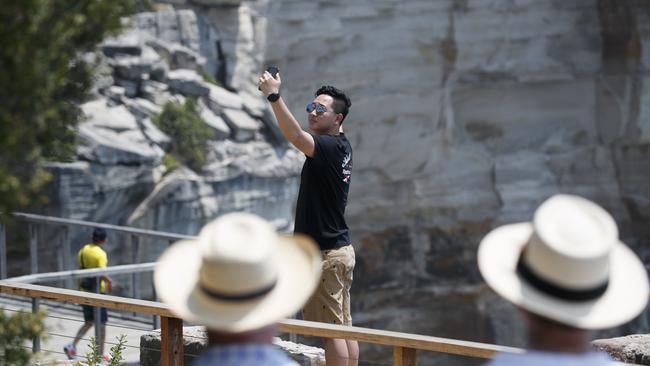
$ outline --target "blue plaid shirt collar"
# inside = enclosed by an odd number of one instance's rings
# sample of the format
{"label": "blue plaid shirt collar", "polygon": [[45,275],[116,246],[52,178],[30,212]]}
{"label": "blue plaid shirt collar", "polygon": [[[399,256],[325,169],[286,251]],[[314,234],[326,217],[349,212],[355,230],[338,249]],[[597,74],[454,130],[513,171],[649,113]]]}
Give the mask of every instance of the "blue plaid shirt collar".
{"label": "blue plaid shirt collar", "polygon": [[215,346],[204,352],[190,364],[193,366],[211,366],[215,365],[224,366],[298,366],[298,364],[290,358],[281,350],[275,346],[270,344],[249,344],[243,345],[239,345]]}

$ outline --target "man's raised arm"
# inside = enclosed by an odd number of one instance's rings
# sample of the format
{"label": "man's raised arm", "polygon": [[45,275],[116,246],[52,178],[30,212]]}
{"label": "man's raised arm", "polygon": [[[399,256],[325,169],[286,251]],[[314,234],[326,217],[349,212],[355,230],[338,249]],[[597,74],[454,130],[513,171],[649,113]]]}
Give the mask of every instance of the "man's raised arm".
{"label": "man's raised arm", "polygon": [[266,70],[263,75],[259,78],[259,85],[262,92],[271,103],[271,107],[278,122],[281,132],[288,141],[299,150],[309,157],[313,157],[314,151],[314,139],[312,135],[303,130],[282,99],[279,95],[281,80],[279,72],[276,79]]}

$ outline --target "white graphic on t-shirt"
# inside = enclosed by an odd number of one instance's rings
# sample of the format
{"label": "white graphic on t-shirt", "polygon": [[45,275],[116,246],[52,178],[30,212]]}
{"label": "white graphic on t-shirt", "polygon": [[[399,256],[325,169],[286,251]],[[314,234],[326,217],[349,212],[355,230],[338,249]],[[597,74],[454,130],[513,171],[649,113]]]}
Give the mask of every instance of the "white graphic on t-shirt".
{"label": "white graphic on t-shirt", "polygon": [[351,158],[351,153],[349,153],[343,158],[342,167],[345,167],[349,162]]}
{"label": "white graphic on t-shirt", "polygon": [[342,166],[343,170],[342,171],[343,177],[344,175],[343,182],[348,183],[350,178],[351,170],[349,169],[344,169],[349,166],[348,165],[351,159],[351,153],[348,153],[343,159]]}

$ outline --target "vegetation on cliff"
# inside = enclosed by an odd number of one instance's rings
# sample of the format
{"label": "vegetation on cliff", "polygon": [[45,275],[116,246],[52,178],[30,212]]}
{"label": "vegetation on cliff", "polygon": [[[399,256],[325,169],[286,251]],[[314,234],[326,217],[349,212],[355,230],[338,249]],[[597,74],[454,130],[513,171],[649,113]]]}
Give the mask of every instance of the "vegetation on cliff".
{"label": "vegetation on cliff", "polygon": [[191,98],[187,98],[183,105],[171,102],[168,102],[164,107],[162,113],[153,119],[154,123],[165,133],[170,136],[172,142],[171,153],[174,158],[169,156],[166,161],[172,161],[176,158],[195,171],[200,172],[206,161],[206,153],[207,143],[213,136],[213,132],[202,120],[197,110],[196,102]]}

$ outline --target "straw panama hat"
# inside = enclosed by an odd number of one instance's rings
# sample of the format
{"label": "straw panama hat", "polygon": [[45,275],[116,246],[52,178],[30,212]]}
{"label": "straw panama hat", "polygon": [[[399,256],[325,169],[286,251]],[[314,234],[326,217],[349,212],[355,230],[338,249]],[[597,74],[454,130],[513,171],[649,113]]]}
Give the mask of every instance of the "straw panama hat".
{"label": "straw panama hat", "polygon": [[224,332],[239,333],[264,327],[297,312],[309,298],[316,287],[321,273],[321,253],[311,240],[304,236],[284,237],[277,234],[272,226],[260,217],[245,213],[232,213],[224,215],[208,224],[202,229],[197,240],[182,240],[169,247],[159,259],[154,271],[154,285],[161,300],[169,306],[170,310],[186,321],[203,325],[208,328]]}
{"label": "straw panama hat", "polygon": [[594,203],[578,196],[566,195],[555,195],[544,202],[536,211],[532,222],[512,224],[496,228],[483,238],[478,248],[478,263],[480,272],[489,286],[507,300],[533,313],[580,329],[601,329],[620,325],[632,319],[644,310],[649,296],[649,287],[646,269],[640,260],[626,245],[619,241],[616,223],[606,211]]}

